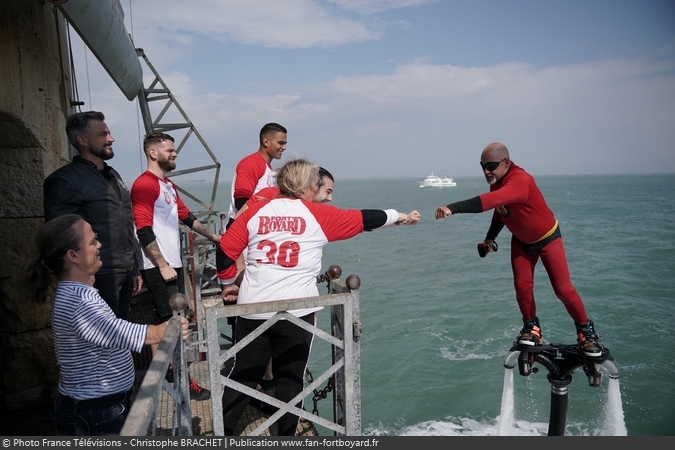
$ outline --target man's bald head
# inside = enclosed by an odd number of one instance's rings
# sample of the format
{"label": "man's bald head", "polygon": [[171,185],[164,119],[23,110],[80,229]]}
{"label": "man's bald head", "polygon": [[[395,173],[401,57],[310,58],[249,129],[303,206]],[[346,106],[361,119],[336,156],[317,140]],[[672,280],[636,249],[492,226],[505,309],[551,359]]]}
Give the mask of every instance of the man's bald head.
{"label": "man's bald head", "polygon": [[481,161],[499,161],[505,158],[509,158],[510,160],[509,153],[507,147],[503,144],[498,142],[494,142],[486,146],[481,155]]}
{"label": "man's bald head", "polygon": [[504,177],[510,168],[511,163],[508,150],[504,144],[497,142],[493,142],[484,149],[481,155],[481,166],[487,182],[492,185]]}

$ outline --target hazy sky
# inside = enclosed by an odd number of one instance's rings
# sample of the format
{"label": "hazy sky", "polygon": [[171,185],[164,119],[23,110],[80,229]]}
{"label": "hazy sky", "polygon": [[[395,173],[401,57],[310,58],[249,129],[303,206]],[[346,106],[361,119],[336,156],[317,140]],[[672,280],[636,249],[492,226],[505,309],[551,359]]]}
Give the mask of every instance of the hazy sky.
{"label": "hazy sky", "polygon": [[[675,0],[262,0],[119,0],[136,47],[141,47],[222,165],[220,180],[230,180],[237,161],[257,150],[259,129],[267,122],[277,122],[289,129],[287,150],[275,168],[288,158],[305,157],[329,169],[337,178],[423,177],[430,173],[454,177],[480,176],[479,154],[489,142],[501,141],[510,149],[512,159],[535,175],[658,173],[675,173]],[[136,102],[129,102],[70,28],[79,96],[86,104],[81,110],[103,110],[115,139],[113,164],[129,184],[146,168],[139,149],[143,131],[138,119]],[[178,170],[210,164],[209,157],[194,137],[177,160]],[[192,175],[192,179],[213,179],[215,170]],[[152,78],[148,67],[142,64],[146,80]]]}

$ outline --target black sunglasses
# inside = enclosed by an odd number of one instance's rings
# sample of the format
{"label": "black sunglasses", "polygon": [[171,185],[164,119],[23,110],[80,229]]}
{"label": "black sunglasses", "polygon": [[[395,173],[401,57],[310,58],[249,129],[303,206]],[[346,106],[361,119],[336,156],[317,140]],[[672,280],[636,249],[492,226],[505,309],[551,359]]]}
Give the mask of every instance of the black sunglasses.
{"label": "black sunglasses", "polygon": [[485,163],[480,162],[480,164],[483,170],[486,170],[491,172],[497,169],[498,167],[501,163],[502,162],[508,158],[505,158],[500,161],[496,162],[497,161],[492,161]]}

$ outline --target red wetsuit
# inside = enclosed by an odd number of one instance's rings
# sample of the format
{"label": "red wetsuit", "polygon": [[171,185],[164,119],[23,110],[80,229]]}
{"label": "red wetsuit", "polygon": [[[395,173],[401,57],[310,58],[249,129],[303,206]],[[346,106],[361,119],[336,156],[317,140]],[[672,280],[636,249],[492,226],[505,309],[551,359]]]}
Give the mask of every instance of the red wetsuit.
{"label": "red wetsuit", "polygon": [[490,191],[473,199],[448,205],[453,213],[475,213],[494,209],[492,223],[485,240],[495,240],[504,225],[512,232],[511,259],[517,301],[523,318],[529,319],[536,317],[536,307],[533,288],[534,284],[534,271],[537,261],[541,258],[548,275],[556,296],[562,301],[569,314],[576,323],[588,321],[584,305],[571,281],[559,225],[532,176],[511,161],[511,167],[505,176],[490,187]]}

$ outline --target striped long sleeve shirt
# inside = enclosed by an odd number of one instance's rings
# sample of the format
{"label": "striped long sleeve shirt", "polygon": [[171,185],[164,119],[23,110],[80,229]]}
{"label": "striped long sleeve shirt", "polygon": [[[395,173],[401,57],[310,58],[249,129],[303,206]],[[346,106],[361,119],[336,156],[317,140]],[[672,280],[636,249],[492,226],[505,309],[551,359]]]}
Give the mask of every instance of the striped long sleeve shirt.
{"label": "striped long sleeve shirt", "polygon": [[134,384],[134,367],[130,350],[140,352],[144,344],[148,325],[132,323],[118,318],[93,287],[82,283],[69,281],[60,281],[56,289],[51,316],[56,356],[60,371],[59,392],[78,400],[96,398],[129,390]]}

